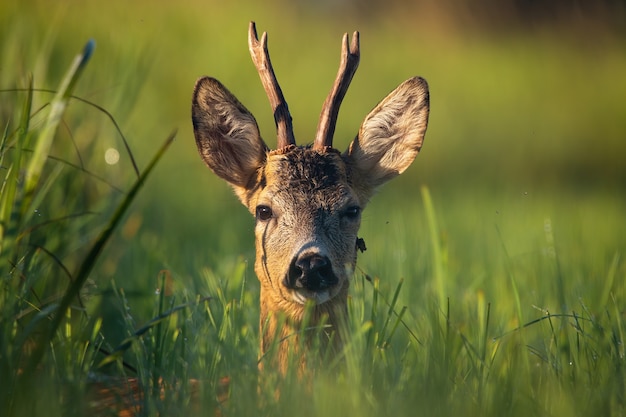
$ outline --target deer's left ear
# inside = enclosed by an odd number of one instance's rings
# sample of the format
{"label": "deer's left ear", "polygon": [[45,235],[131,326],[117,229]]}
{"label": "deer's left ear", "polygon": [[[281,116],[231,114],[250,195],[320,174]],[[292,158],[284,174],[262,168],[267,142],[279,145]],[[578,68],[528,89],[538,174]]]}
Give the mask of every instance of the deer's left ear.
{"label": "deer's left ear", "polygon": [[413,161],[421,148],[427,127],[429,111],[429,94],[427,82],[423,78],[414,77],[401,84],[373,109],[364,120],[358,135],[350,145],[344,156],[352,175],[353,185],[363,200],[367,201],[371,196],[377,187],[403,172]]}

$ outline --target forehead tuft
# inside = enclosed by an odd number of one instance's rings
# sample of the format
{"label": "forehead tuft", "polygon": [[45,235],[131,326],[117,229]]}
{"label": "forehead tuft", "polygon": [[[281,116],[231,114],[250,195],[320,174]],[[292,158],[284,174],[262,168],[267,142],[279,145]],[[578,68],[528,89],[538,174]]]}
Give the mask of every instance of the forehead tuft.
{"label": "forehead tuft", "polygon": [[303,147],[297,147],[287,153],[279,154],[270,154],[265,169],[265,173],[268,183],[281,188],[294,188],[304,191],[312,192],[344,185],[347,183],[346,167],[339,153],[335,152],[323,152]]}

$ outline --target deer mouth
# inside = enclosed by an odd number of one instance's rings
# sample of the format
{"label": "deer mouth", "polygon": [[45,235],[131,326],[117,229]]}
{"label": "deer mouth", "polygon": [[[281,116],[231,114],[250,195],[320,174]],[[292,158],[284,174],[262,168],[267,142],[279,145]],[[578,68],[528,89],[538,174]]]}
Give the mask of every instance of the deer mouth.
{"label": "deer mouth", "polygon": [[298,290],[293,290],[295,291],[291,291],[291,297],[294,302],[301,305],[305,305],[308,301],[309,302],[313,301],[315,305],[320,305],[332,300],[338,291],[333,291],[329,290],[319,291],[314,292]]}

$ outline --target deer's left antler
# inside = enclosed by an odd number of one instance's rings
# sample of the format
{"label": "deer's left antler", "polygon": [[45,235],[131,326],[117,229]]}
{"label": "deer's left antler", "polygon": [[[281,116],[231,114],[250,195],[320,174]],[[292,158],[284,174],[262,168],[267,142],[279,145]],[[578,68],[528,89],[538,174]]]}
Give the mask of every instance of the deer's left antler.
{"label": "deer's left antler", "polygon": [[333,137],[340,106],[358,66],[360,58],[359,39],[359,32],[354,32],[351,44],[348,43],[348,33],[344,34],[342,41],[342,48],[340,65],[335,82],[331,91],[325,101],[320,116],[320,118],[313,148],[320,150],[332,146]]}

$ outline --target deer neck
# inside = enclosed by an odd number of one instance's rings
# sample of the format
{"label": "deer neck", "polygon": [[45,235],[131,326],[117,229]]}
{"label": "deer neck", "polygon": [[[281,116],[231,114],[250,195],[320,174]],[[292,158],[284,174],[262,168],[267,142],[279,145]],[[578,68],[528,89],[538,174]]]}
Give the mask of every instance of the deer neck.
{"label": "deer neck", "polygon": [[[336,297],[322,304],[306,306],[274,299],[272,291],[261,286],[260,323],[261,344],[260,349],[262,359],[259,364],[261,370],[264,366],[278,367],[282,375],[286,374],[289,367],[294,365],[298,367],[300,372],[315,369],[314,362],[324,357],[331,357],[340,352],[343,346],[345,334],[347,313],[347,298],[349,284],[346,280],[344,287]],[[316,350],[320,355],[310,353]]]}

